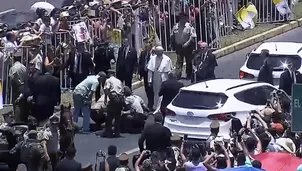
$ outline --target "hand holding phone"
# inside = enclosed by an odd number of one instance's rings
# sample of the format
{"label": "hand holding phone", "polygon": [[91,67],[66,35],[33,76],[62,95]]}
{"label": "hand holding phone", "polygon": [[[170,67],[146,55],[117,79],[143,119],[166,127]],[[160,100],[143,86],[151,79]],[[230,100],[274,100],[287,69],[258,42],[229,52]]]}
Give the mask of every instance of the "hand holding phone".
{"label": "hand holding phone", "polygon": [[188,138],[188,135],[186,133],[183,138],[184,141],[186,142]]}

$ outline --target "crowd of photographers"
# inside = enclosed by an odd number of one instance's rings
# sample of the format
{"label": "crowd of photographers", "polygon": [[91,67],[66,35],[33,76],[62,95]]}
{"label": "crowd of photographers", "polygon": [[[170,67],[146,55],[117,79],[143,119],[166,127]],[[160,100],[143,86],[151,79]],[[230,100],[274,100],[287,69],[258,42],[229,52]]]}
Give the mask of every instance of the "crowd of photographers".
{"label": "crowd of photographers", "polygon": [[[163,118],[159,113],[153,116],[155,122],[146,126],[138,142],[140,151],[140,154],[134,156],[131,163],[128,163],[129,157],[126,153],[122,153],[119,157],[116,157],[116,146],[108,146],[108,156],[105,161],[103,169],[109,171],[131,170],[131,164],[136,171],[166,170],[167,171],[182,170],[191,171],[195,170],[202,171],[213,171],[227,168],[240,167],[253,167],[258,169],[262,169],[262,162],[253,158],[261,153],[269,152],[286,153],[291,156],[301,157],[300,144],[300,140],[299,136],[291,131],[290,125],[285,118],[287,117],[282,113],[277,112],[268,104],[264,110],[260,111],[251,111],[247,119],[246,123],[242,124],[240,120],[235,118],[232,119],[232,126],[229,137],[223,137],[219,136],[219,121],[213,121],[211,125],[211,134],[206,142],[202,142],[192,139],[186,135],[182,137],[171,134],[170,130],[162,125]],[[298,166],[297,170],[301,169]]]}

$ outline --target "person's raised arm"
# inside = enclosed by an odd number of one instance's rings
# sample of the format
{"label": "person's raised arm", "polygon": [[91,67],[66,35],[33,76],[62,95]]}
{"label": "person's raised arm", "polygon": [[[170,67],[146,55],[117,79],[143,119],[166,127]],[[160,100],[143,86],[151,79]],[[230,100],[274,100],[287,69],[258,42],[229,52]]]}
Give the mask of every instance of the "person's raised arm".
{"label": "person's raised arm", "polygon": [[135,171],[140,171],[139,164],[142,162],[144,155],[145,157],[146,151],[145,149],[144,152],[143,150],[139,157],[135,163]]}
{"label": "person's raised arm", "polygon": [[181,158],[183,162],[184,164],[187,160],[186,156],[184,154],[184,142],[183,140],[181,145],[180,152]]}

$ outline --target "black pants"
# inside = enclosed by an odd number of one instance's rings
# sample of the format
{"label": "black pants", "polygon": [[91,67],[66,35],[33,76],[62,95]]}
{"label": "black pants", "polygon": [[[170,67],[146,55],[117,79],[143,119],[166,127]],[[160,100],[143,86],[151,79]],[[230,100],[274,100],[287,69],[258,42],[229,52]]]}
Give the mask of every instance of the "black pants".
{"label": "black pants", "polygon": [[58,161],[58,153],[49,153],[49,155],[52,167],[52,170],[55,171]]}
{"label": "black pants", "polygon": [[3,100],[3,104],[8,104],[6,101],[6,92],[7,94],[6,85],[7,81],[5,80],[3,80],[2,85],[2,94]]}
{"label": "black pants", "polygon": [[108,113],[107,116],[105,126],[105,131],[107,134],[111,134],[113,133],[112,128],[112,123],[113,119],[115,120],[114,125],[114,132],[116,136],[120,135],[120,131],[121,117],[121,113],[123,106],[123,105],[122,101],[117,102],[119,101],[110,100],[108,103],[107,108],[108,111],[106,112]]}
{"label": "black pants", "polygon": [[34,104],[33,107],[32,112],[32,116],[36,118],[38,122],[43,121],[47,119],[51,116],[53,115],[54,111],[54,106],[56,105],[46,104]]}
{"label": "black pants", "polygon": [[145,121],[147,118],[144,114],[138,113],[133,113],[129,114],[126,114],[122,115],[121,120],[121,131],[124,133],[129,133],[136,134],[141,133],[144,128]]}
{"label": "black pants", "polygon": [[13,82],[11,86],[12,90],[12,101],[14,113],[16,121],[19,122],[21,121],[21,112],[22,112],[19,107],[21,107],[19,106],[25,103],[22,103],[22,101],[18,104],[15,103],[16,99],[18,98],[20,94],[23,90],[24,86],[23,85],[19,85],[14,83]]}
{"label": "black pants", "polygon": [[148,102],[148,108],[151,110],[153,110],[154,102],[154,95],[153,88],[149,86],[148,81],[148,74],[149,73],[145,72],[143,78],[145,91],[147,96]]}
{"label": "black pants", "polygon": [[15,120],[18,124],[18,122],[24,123],[27,123],[28,117],[30,113],[30,109],[31,105],[27,102],[27,99],[22,99],[24,98],[20,99],[19,103],[14,103],[14,114]]}
{"label": "black pants", "polygon": [[132,89],[132,75],[134,74],[130,73],[132,74],[129,74],[124,71],[122,72],[123,71],[119,71],[116,75],[118,79],[124,83],[125,81],[125,85],[131,89]]}
{"label": "black pants", "polygon": [[185,57],[186,65],[186,74],[188,78],[191,78],[192,72],[192,51],[193,51],[191,47],[184,48],[180,46],[177,46],[176,49],[177,59],[176,63],[176,67],[177,77],[180,78],[181,78],[183,65],[184,59]]}

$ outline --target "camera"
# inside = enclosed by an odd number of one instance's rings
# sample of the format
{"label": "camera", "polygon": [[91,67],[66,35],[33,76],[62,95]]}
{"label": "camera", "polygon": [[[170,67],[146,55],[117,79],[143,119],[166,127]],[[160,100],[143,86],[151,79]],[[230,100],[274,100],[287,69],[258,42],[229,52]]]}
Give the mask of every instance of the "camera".
{"label": "camera", "polygon": [[150,150],[146,150],[146,155],[149,155],[147,156],[151,155],[151,151]]}

